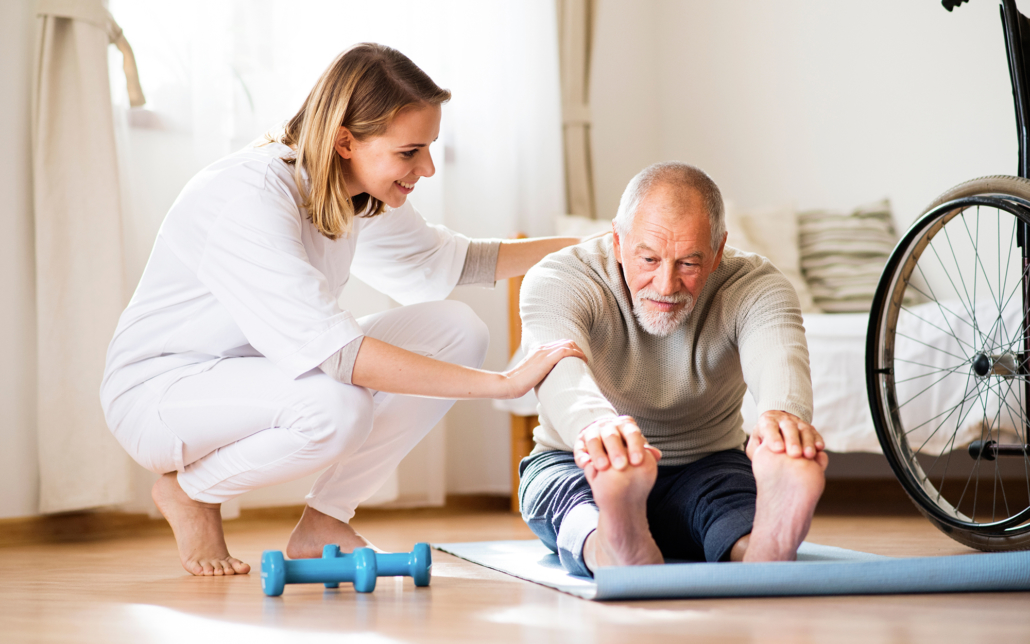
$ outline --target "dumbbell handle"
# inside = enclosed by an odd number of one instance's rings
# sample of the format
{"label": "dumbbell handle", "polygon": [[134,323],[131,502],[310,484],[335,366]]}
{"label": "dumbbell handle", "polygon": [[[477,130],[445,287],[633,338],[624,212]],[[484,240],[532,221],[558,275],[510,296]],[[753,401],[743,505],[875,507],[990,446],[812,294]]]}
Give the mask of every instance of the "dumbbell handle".
{"label": "dumbbell handle", "polygon": [[[377,576],[408,576],[413,578],[416,586],[424,587],[430,585],[432,560],[430,546],[425,543],[417,543],[411,553],[375,553]],[[338,545],[325,545],[323,552],[323,559],[345,558],[351,556],[341,553]],[[335,583],[327,582],[325,587],[330,588],[336,587]]]}
{"label": "dumbbell handle", "polygon": [[[302,559],[285,561],[285,583],[314,583],[337,582],[353,582],[356,576],[355,563],[353,559],[321,559]],[[371,558],[372,564],[371,576],[377,576],[382,573],[378,571],[377,560]]]}
{"label": "dumbbell handle", "polygon": [[376,553],[377,568],[379,576],[413,576],[414,572],[415,559],[412,553]]}

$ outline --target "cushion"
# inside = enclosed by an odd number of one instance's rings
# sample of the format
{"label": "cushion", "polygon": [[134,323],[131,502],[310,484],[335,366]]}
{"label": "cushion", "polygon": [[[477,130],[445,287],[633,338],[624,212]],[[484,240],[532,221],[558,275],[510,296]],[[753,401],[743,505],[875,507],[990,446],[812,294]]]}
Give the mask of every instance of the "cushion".
{"label": "cushion", "polygon": [[889,201],[883,200],[858,208],[850,213],[819,210],[798,213],[800,264],[817,306],[827,313],[869,312],[881,273],[897,241]]}
{"label": "cushion", "polygon": [[559,216],[556,222],[556,231],[558,236],[586,237],[606,232],[612,231],[612,219],[592,219],[582,216],[565,214]]}
{"label": "cushion", "polygon": [[727,245],[765,257],[784,274],[794,287],[798,295],[803,313],[819,312],[807,283],[802,274],[799,261],[797,220],[794,209],[789,206],[749,210],[739,210],[732,203],[726,202],[726,221],[728,233]]}

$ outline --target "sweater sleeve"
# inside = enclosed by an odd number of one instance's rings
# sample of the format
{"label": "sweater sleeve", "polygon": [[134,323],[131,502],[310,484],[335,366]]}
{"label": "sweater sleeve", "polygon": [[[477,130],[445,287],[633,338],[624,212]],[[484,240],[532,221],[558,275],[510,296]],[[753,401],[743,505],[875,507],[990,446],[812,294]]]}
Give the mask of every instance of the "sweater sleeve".
{"label": "sweater sleeve", "polygon": [[462,269],[457,285],[479,285],[491,287],[495,286],[495,280],[501,240],[497,239],[471,239]]}
{"label": "sweater sleeve", "polygon": [[744,379],[756,401],[758,414],[771,410],[781,410],[797,416],[806,422],[812,422],[813,398],[808,350],[798,296],[789,281],[766,260],[766,265],[758,270],[760,274],[749,284],[737,310],[736,322],[738,345]]}
{"label": "sweater sleeve", "polygon": [[358,352],[365,336],[360,336],[347,344],[324,361],[318,366],[322,371],[336,380],[345,384],[352,384],[352,375]]}
{"label": "sweater sleeve", "polygon": [[587,356],[587,362],[577,358],[568,358],[560,361],[536,389],[540,405],[541,424],[555,432],[570,451],[579,432],[594,421],[619,415],[602,393],[595,380],[589,365],[593,358],[590,343],[590,328],[602,302],[596,291],[599,286],[582,273],[551,259],[546,259],[528,272],[522,286],[520,304],[523,327],[522,344],[527,353],[547,343],[565,339],[572,339]]}

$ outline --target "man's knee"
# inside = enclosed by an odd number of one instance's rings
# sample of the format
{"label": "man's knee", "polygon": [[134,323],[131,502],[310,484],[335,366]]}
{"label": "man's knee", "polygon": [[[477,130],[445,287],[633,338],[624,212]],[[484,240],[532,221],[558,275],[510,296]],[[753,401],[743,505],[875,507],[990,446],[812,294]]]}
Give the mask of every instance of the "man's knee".
{"label": "man's knee", "polygon": [[563,566],[572,574],[589,575],[582,561],[582,548],[586,538],[597,526],[597,509],[582,470],[575,465],[570,452],[553,451],[534,455],[524,460],[520,466],[520,505],[523,519],[536,536],[550,549],[558,554]]}
{"label": "man's knee", "polygon": [[571,452],[556,450],[544,452],[529,456],[520,463],[520,478],[519,493],[520,507],[525,520],[542,517],[557,508],[570,506],[583,501],[592,502],[592,492],[581,469],[576,466]]}

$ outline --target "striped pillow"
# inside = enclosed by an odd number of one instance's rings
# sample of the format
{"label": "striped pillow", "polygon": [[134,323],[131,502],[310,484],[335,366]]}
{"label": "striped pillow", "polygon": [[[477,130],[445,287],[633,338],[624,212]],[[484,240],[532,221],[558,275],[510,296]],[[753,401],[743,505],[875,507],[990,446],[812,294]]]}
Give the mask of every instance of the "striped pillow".
{"label": "striped pillow", "polygon": [[889,202],[884,200],[857,209],[851,214],[825,211],[807,211],[798,214],[800,264],[817,306],[827,313],[869,312],[880,275],[897,241]]}

